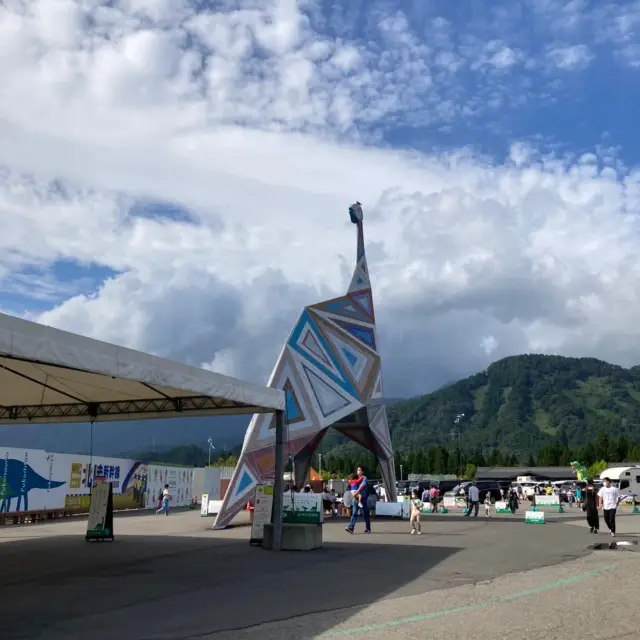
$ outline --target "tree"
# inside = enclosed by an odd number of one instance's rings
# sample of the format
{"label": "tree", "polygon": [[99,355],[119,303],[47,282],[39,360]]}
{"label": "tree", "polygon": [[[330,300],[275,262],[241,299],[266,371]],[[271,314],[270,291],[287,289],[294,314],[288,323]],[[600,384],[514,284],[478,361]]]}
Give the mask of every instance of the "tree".
{"label": "tree", "polygon": [[494,448],[491,452],[488,459],[488,466],[493,467],[501,466],[502,458],[501,454],[499,450]]}
{"label": "tree", "polygon": [[601,460],[606,459],[609,453],[609,436],[602,430],[598,432],[595,445],[595,449],[596,459]]}
{"label": "tree", "polygon": [[220,467],[224,466],[225,467],[235,467],[238,462],[238,458],[233,455],[229,455],[225,457],[221,456],[211,465],[213,466]]}
{"label": "tree", "polygon": [[632,446],[629,453],[629,457],[631,461],[639,462],[640,460],[640,444],[639,444]]}
{"label": "tree", "polygon": [[475,465],[470,463],[469,462],[466,466],[463,476],[465,480],[471,480],[475,479],[477,469]]}
{"label": "tree", "polygon": [[625,461],[629,459],[630,448],[630,444],[624,434],[621,434],[617,444],[617,456],[618,461]]}
{"label": "tree", "polygon": [[601,460],[594,463],[588,468],[588,477],[592,478],[598,475],[607,468],[608,464],[605,460]]}
{"label": "tree", "polygon": [[434,474],[440,474],[444,473],[447,469],[448,460],[445,460],[441,446],[434,449],[433,465],[432,472]]}

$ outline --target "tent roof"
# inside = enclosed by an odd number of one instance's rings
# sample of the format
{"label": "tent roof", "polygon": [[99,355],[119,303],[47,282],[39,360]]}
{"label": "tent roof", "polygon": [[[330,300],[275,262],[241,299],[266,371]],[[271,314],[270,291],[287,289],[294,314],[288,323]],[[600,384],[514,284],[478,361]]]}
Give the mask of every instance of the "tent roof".
{"label": "tent roof", "polygon": [[208,371],[81,336],[0,313],[0,424],[68,422],[108,421],[157,418],[263,413],[285,409],[284,391],[260,386]]}

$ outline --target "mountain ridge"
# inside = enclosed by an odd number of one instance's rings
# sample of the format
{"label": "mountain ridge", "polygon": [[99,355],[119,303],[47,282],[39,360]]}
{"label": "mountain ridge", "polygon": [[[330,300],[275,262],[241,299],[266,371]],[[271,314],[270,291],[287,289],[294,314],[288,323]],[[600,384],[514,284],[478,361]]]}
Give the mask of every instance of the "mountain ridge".
{"label": "mountain ridge", "polygon": [[[449,443],[459,438],[467,449],[489,450],[499,447],[516,454],[525,454],[557,441],[572,447],[582,446],[602,432],[612,435],[625,435],[636,441],[640,440],[640,366],[626,368],[592,358],[573,358],[532,354],[505,357],[493,363],[485,370],[429,394],[393,404],[388,410],[394,446],[399,450]],[[454,424],[455,416],[461,413],[466,414],[458,426]]]}

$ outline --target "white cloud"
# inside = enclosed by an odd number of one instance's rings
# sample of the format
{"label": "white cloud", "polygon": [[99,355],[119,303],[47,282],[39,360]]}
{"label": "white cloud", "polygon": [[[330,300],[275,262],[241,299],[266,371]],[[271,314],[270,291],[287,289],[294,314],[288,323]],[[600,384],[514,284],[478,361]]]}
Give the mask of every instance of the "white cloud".
{"label": "white cloud", "polygon": [[488,336],[484,336],[481,340],[480,345],[489,357],[494,350],[498,347],[498,343],[494,336],[490,335]]}
{"label": "white cloud", "polygon": [[595,57],[586,45],[579,44],[577,45],[553,47],[549,50],[547,54],[549,62],[554,66],[563,71],[572,71],[585,69]]}
{"label": "white cloud", "polygon": [[[372,146],[388,127],[451,123],[537,99],[530,77],[545,66],[525,40],[509,35],[509,12],[476,29],[427,13],[420,22],[408,13],[371,5],[364,32],[354,29],[364,16],[356,15],[338,31],[320,27],[323,19],[312,5],[283,0],[259,3],[243,0],[214,11],[184,0],[69,1],[11,0],[0,7],[0,83],[9,99],[0,101],[0,163],[11,168],[0,175],[0,286],[6,297],[20,295],[38,278],[32,295],[52,307],[38,316],[41,321],[258,380],[264,380],[301,306],[342,292],[354,261],[355,237],[345,209],[355,198],[365,203],[366,233],[390,395],[415,393],[483,367],[491,359],[515,352],[536,350],[595,355],[628,364],[640,361],[637,235],[640,178],[606,148],[566,159],[523,144],[514,144],[504,163],[463,150],[429,154]],[[576,68],[575,30],[563,32],[564,53],[551,54],[552,41],[541,46],[559,69]],[[99,286],[57,272],[59,261],[103,269]],[[182,217],[142,215],[139,198],[174,203],[187,210]]]}

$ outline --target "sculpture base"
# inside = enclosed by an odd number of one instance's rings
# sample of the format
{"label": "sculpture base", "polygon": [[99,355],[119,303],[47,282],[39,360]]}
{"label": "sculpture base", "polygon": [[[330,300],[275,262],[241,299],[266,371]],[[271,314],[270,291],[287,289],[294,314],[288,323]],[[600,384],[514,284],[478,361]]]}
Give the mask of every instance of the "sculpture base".
{"label": "sculpture base", "polygon": [[[323,547],[322,530],[322,525],[316,524],[293,524],[283,523],[282,550],[301,551],[308,551]],[[263,547],[270,550],[273,549],[273,524],[265,524],[264,527]]]}

